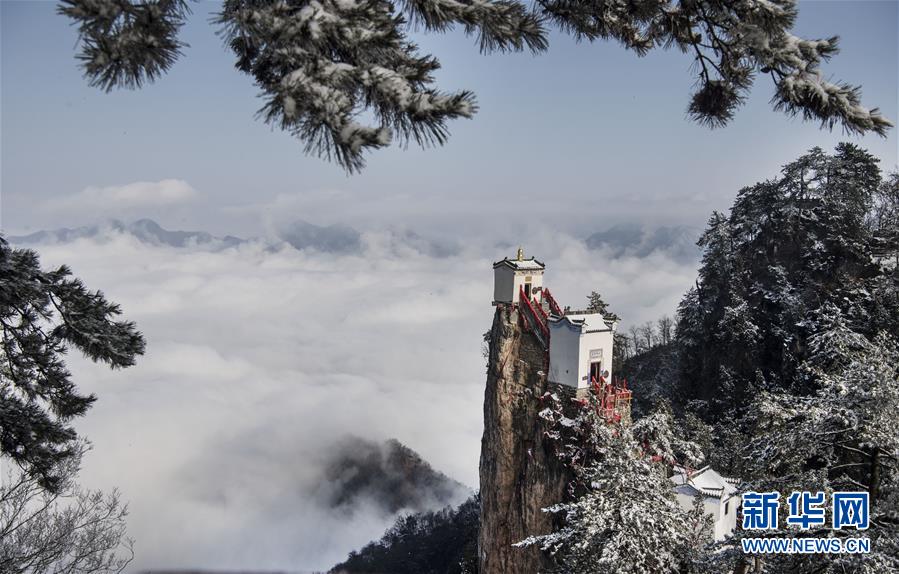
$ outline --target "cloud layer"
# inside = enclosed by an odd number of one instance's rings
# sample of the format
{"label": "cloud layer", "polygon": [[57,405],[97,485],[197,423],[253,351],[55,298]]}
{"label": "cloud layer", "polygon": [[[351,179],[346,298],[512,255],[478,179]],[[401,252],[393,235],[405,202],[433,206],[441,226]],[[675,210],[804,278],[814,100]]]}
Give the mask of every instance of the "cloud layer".
{"label": "cloud layer", "polygon": [[[336,254],[249,242],[219,251],[151,245],[112,230],[109,236],[39,247],[44,265],[68,264],[92,288],[100,288],[140,325],[148,340],[148,352],[135,368],[112,373],[73,355],[69,361],[79,386],[100,396],[97,405],[77,426],[95,445],[83,468],[82,483],[93,488],[118,486],[131,502],[130,532],[137,541],[136,570],[185,567],[300,570],[323,569],[344,558],[347,552],[380,535],[392,518],[362,502],[349,516],[320,504],[321,476],[339,443],[348,433],[378,441],[394,436],[418,452],[438,470],[472,487],[477,487],[484,376],[481,336],[492,323],[492,261],[509,254],[482,239],[468,238],[451,254],[396,248],[395,232],[363,232],[360,251]],[[527,247],[548,264],[547,282],[563,304],[579,305],[590,290],[599,290],[626,322],[641,322],[672,311],[695,275],[695,266],[657,252],[643,258],[613,257],[611,251],[588,250],[582,242],[549,229],[530,234]]]}

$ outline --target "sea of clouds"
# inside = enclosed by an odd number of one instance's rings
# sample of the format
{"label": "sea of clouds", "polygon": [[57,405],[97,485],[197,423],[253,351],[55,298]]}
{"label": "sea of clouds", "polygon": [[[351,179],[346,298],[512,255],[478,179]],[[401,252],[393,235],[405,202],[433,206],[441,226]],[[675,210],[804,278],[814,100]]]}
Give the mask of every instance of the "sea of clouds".
{"label": "sea of clouds", "polygon": [[[351,551],[380,536],[395,518],[363,504],[350,513],[335,512],[320,500],[322,470],[336,444],[348,434],[379,441],[393,436],[418,452],[438,470],[477,489],[485,367],[481,338],[492,322],[492,262],[515,252],[512,245],[477,237],[461,238],[451,256],[400,246],[388,232],[363,232],[358,252],[335,254],[252,241],[222,250],[149,245],[126,233],[111,231],[105,236],[37,247],[44,266],[66,264],[93,289],[99,289],[122,306],[126,318],[136,321],[148,340],[147,352],[132,369],[112,372],[73,354],[68,361],[80,388],[100,398],[77,428],[95,445],[82,468],[81,483],[90,488],[118,488],[130,503],[129,534],[135,538],[137,555],[132,571],[170,568],[314,570],[330,567]],[[545,228],[530,232],[524,247],[547,264],[546,282],[562,304],[581,306],[590,290],[599,290],[625,323],[638,323],[671,313],[695,277],[696,263],[657,252],[638,258],[587,248],[582,240]]]}

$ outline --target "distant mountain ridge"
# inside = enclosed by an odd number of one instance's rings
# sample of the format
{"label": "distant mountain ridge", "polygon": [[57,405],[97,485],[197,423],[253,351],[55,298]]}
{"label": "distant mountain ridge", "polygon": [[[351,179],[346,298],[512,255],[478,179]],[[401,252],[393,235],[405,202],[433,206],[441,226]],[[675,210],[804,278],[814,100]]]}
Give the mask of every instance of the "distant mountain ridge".
{"label": "distant mountain ridge", "polygon": [[[348,225],[340,223],[324,226],[297,219],[275,230],[271,239],[242,238],[231,235],[217,236],[204,231],[167,230],[152,219],[143,218],[130,223],[114,219],[102,223],[71,228],[65,227],[52,230],[41,230],[29,234],[8,236],[7,240],[14,245],[35,246],[69,243],[80,239],[105,240],[112,234],[127,234],[146,244],[179,248],[197,247],[211,250],[225,249],[253,241],[259,241],[274,249],[284,243],[298,250],[313,250],[325,253],[342,254],[357,254],[365,250],[367,241],[363,241],[362,233]],[[384,248],[396,254],[411,252],[437,258],[449,257],[459,253],[459,246],[453,242],[423,237],[411,229],[390,228],[369,240],[381,243]]]}
{"label": "distant mountain ridge", "polygon": [[235,246],[245,242],[246,240],[230,235],[219,237],[203,231],[191,231],[167,230],[154,221],[146,218],[129,223],[113,219],[104,223],[72,228],[62,228],[54,230],[42,230],[26,235],[7,237],[12,244],[41,245],[70,242],[80,239],[95,239],[103,237],[111,232],[130,234],[142,242],[149,244],[182,248],[192,246],[217,246],[223,248]]}
{"label": "distant mountain ridge", "polygon": [[355,228],[342,224],[334,224],[327,226],[321,226],[310,223],[304,220],[296,220],[277,232],[279,238],[297,249],[313,248],[319,251],[334,253],[341,253],[359,251],[362,247],[361,235]]}
{"label": "distant mountain ridge", "polygon": [[659,252],[684,260],[698,259],[700,250],[696,243],[701,233],[700,229],[686,226],[663,226],[650,230],[637,225],[617,225],[605,230],[594,233],[585,239],[586,246],[592,250],[609,249],[614,257],[631,256],[641,258]]}
{"label": "distant mountain ridge", "polygon": [[[259,241],[273,248],[286,244],[298,250],[315,250],[323,253],[344,254],[357,254],[372,246],[377,245],[397,255],[409,253],[438,258],[453,257],[461,252],[460,244],[453,240],[427,238],[410,229],[391,227],[366,237],[356,229],[346,224],[317,225],[301,219],[297,219],[274,230],[272,239],[242,238],[231,235],[219,236],[203,231],[168,230],[151,219],[143,218],[130,223],[114,219],[98,224],[51,230],[41,230],[29,234],[8,236],[7,240],[13,244],[34,246],[65,243],[83,239],[102,240],[115,233],[130,235],[146,244],[179,248],[195,247],[214,250],[231,248],[253,241]],[[685,226],[664,226],[650,229],[635,225],[617,225],[592,234],[583,241],[589,250],[608,250],[612,257],[646,257],[654,253],[660,253],[684,261],[697,260],[701,251],[696,244],[701,230]],[[502,242],[496,245],[501,249],[514,244]]]}

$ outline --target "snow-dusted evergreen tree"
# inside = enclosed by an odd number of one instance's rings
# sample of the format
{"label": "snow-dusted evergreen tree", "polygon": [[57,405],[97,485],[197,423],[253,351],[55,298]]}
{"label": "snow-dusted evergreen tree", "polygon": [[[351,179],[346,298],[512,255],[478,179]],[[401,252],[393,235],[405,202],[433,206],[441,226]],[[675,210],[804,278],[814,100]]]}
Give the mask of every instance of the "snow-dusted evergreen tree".
{"label": "snow-dusted evergreen tree", "polygon": [[[862,556],[844,555],[797,556],[787,555],[765,558],[765,572],[883,572],[899,570],[899,474],[896,467],[899,449],[899,347],[893,337],[882,333],[870,339],[855,331],[845,316],[832,304],[817,311],[818,331],[809,339],[810,353],[800,371],[817,390],[807,396],[778,391],[760,393],[746,418],[753,438],[745,454],[744,476],[756,490],[788,492],[803,490],[831,493],[835,491],[866,491],[870,494],[871,527],[863,534],[871,539],[871,554]],[[847,537],[859,535],[853,530],[833,531],[828,523],[806,534],[813,536]],[[795,535],[787,527],[770,536]]]}
{"label": "snow-dusted evergreen tree", "polygon": [[588,304],[586,310],[592,313],[600,313],[604,315],[609,313],[608,304],[603,299],[600,293],[593,291],[588,296]]}
{"label": "snow-dusted evergreen tree", "polygon": [[[869,223],[874,231],[876,244],[875,249],[879,257],[892,267],[894,274],[899,273],[899,171],[893,171],[885,178],[875,195],[875,201]],[[893,289],[892,296],[895,297],[899,296],[899,287]]]}
{"label": "snow-dusted evergreen tree", "polygon": [[810,356],[802,367],[802,373],[817,390],[808,396],[774,392],[761,393],[750,414],[754,435],[748,468],[755,476],[781,479],[785,476],[821,471],[820,478],[809,488],[836,484],[841,489],[863,489],[877,496],[885,472],[899,452],[899,435],[895,431],[899,422],[899,348],[892,337],[883,333],[870,340],[852,329],[837,307],[828,304],[816,313],[819,317],[819,331],[810,338]]}
{"label": "snow-dusted evergreen tree", "polygon": [[[839,124],[848,132],[885,134],[892,124],[875,109],[862,107],[859,87],[827,79],[819,66],[839,51],[837,38],[805,40],[790,33],[797,16],[796,0],[746,0],[738,2],[645,0],[635,2],[566,0],[539,0],[531,5],[520,0],[377,0],[362,2],[347,0],[226,0],[215,20],[237,58],[237,68],[253,77],[265,100],[261,115],[266,121],[300,138],[308,151],[333,159],[352,172],[364,166],[364,152],[388,145],[393,140],[429,145],[446,141],[448,120],[471,116],[476,110],[474,95],[466,91],[447,93],[435,88],[434,71],[440,67],[437,58],[420,52],[409,38],[410,24],[432,32],[445,32],[457,26],[477,38],[482,52],[529,49],[536,52],[547,49],[548,24],[583,40],[614,40],[641,56],[654,49],[677,48],[696,62],[697,86],[687,110],[694,119],[713,127],[728,123],[760,73],[769,76],[775,85],[774,108],[832,127]],[[79,25],[82,67],[90,83],[108,90],[116,86],[137,87],[170,69],[184,45],[176,37],[189,9],[186,0],[61,0],[60,11]]]}
{"label": "snow-dusted evergreen tree", "polygon": [[872,214],[871,226],[877,231],[882,230],[886,231],[888,237],[893,238],[899,234],[899,171],[892,171],[884,180],[875,195],[875,208]]}
{"label": "snow-dusted evergreen tree", "polygon": [[707,519],[700,511],[686,512],[677,503],[666,471],[674,460],[695,462],[701,456],[695,445],[681,440],[673,432],[670,414],[662,412],[645,417],[632,426],[608,423],[591,407],[582,408],[575,419],[567,418],[556,400],[540,414],[553,425],[546,438],[557,441],[559,455],[573,471],[574,478],[569,489],[570,499],[544,510],[561,516],[562,527],[549,534],[532,536],[518,543],[519,546],[538,546],[555,557],[561,572],[576,574],[587,573],[649,573],[679,572],[703,554],[710,541]]}
{"label": "snow-dusted evergreen tree", "polygon": [[679,309],[678,338],[681,356],[682,381],[689,389],[689,397],[700,397],[708,401],[710,412],[722,412],[740,403],[753,375],[754,350],[759,337],[758,329],[750,314],[750,305],[734,283],[736,258],[733,223],[722,214],[715,212],[709,220],[708,228],[698,242],[705,249],[696,287],[686,295]]}
{"label": "snow-dusted evergreen tree", "polygon": [[352,551],[345,561],[332,567],[328,572],[344,572],[356,574],[477,574],[478,563],[477,554],[480,501],[480,496],[475,494],[456,508],[448,507],[440,510],[401,515],[380,539],[369,543],[357,551]]}
{"label": "snow-dusted evergreen tree", "polygon": [[[872,537],[871,555],[745,557],[736,539],[692,561],[696,572],[800,572],[899,572],[899,382],[897,378],[899,327],[899,282],[889,232],[893,191],[898,175],[882,181],[876,159],[856,146],[841,143],[832,154],[816,148],[784,167],[780,177],[741,189],[729,215],[714,213],[700,241],[704,254],[696,286],[685,295],[679,308],[675,342],[678,385],[668,391],[679,417],[679,436],[701,445],[714,469],[747,480],[746,488],[758,491],[866,491],[871,494],[872,526],[864,535]],[[803,535],[846,537],[855,531],[832,532],[826,526]],[[646,377],[665,376],[662,369],[633,379],[632,389],[638,394]],[[772,536],[795,536],[796,530],[773,532]]]}
{"label": "snow-dusted evergreen tree", "polygon": [[[899,451],[899,379],[897,375],[899,316],[894,269],[874,256],[878,244],[876,210],[881,208],[883,183],[874,157],[855,146],[841,143],[831,155],[817,148],[784,167],[781,177],[742,189],[729,216],[714,216],[703,240],[705,255],[697,284],[682,300],[676,339],[680,350],[682,409],[702,417],[684,437],[709,436],[710,457],[719,469],[743,478],[755,491],[869,491],[871,498],[872,526],[866,535],[872,538],[872,554],[865,557],[845,555],[754,557],[750,566],[734,540],[729,551],[715,552],[703,566],[711,571],[756,567],[765,572],[879,572],[899,569],[899,476],[895,470]],[[804,534],[815,536],[850,536],[822,527]]]}
{"label": "snow-dusted evergreen tree", "polygon": [[808,392],[798,370],[808,353],[808,338],[815,328],[809,314],[829,301],[853,319],[867,336],[890,326],[887,317],[899,311],[892,298],[880,296],[883,272],[871,259],[872,232],[865,222],[880,181],[876,158],[851,144],[840,144],[832,156],[817,148],[785,167],[780,178],[741,189],[729,216],[714,215],[700,243],[705,250],[696,288],[686,295],[680,307],[677,339],[681,349],[681,387],[687,399],[699,399],[711,405],[708,418],[731,418],[730,411],[745,403],[758,389],[770,386]]}
{"label": "snow-dusted evergreen tree", "polygon": [[106,300],[100,291],[91,291],[64,266],[49,272],[41,269],[37,255],[33,251],[13,248],[0,236],[0,381],[0,455],[8,457],[20,466],[44,488],[56,492],[64,478],[55,474],[64,460],[78,455],[77,434],[70,424],[70,420],[85,414],[95,400],[94,396],[79,393],[62,358],[68,350],[78,350],[93,361],[107,364],[112,368],[124,368],[134,364],[136,356],[144,352],[145,342],[133,323],[117,319],[121,312],[119,306]]}
{"label": "snow-dusted evergreen tree", "polygon": [[599,313],[603,315],[606,320],[613,321],[617,321],[621,318],[615,313],[609,310],[609,306],[603,299],[600,293],[596,291],[592,291],[588,296],[588,302],[586,310],[591,313]]}

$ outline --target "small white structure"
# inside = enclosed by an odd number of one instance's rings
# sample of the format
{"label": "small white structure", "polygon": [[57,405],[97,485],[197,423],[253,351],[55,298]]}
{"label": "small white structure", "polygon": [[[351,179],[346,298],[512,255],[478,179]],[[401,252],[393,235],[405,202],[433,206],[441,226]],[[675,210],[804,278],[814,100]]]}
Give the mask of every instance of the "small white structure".
{"label": "small white structure", "polygon": [[542,289],[545,265],[533,257],[525,260],[523,249],[519,248],[516,259],[506,258],[493,264],[495,277],[494,294],[494,306],[498,303],[518,303],[521,288],[529,299],[534,298]]}
{"label": "small white structure", "polygon": [[569,312],[562,316],[550,316],[548,322],[550,337],[548,381],[563,384],[579,389],[588,388],[593,380],[599,381],[601,376],[607,381],[612,381],[612,363],[614,334],[618,324],[613,321],[608,321],[601,313]]}
{"label": "small white structure", "polygon": [[741,498],[737,494],[736,484],[738,479],[726,478],[707,466],[695,471],[676,465],[674,469],[674,474],[670,479],[674,484],[674,488],[678,502],[686,510],[692,510],[696,495],[702,496],[705,513],[712,518],[714,527],[714,541],[720,541],[730,536],[736,527],[737,516]]}
{"label": "small white structure", "polygon": [[529,302],[528,319],[543,343],[548,347],[549,359],[548,380],[553,383],[562,384],[578,389],[588,389],[594,380],[599,382],[603,377],[607,383],[612,381],[612,364],[614,333],[617,327],[617,321],[606,319],[602,314],[583,311],[562,311],[542,283],[546,265],[532,257],[525,260],[523,250],[519,248],[515,259],[506,258],[493,264],[495,280],[493,305],[506,304],[519,305],[522,292]]}

